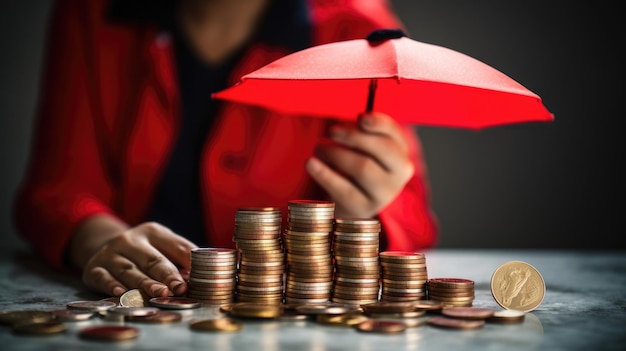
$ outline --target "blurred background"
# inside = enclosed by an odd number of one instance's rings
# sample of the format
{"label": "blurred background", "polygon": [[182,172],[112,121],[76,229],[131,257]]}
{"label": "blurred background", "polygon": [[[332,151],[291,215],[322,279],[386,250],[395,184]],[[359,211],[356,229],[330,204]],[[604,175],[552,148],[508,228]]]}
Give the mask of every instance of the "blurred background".
{"label": "blurred background", "polygon": [[[619,163],[624,158],[624,144],[619,120],[624,117],[624,62],[623,46],[626,42],[623,21],[618,24],[617,9],[602,2],[593,5],[562,0],[542,1],[392,0],[392,4],[413,39],[454,49],[486,63],[506,74],[540,96],[546,107],[556,116],[553,123],[514,125],[475,131],[429,127],[419,127],[430,175],[433,206],[439,217],[441,232],[438,248],[523,248],[624,249],[624,244],[618,244],[624,205],[624,175]],[[0,235],[3,248],[25,246],[16,233],[11,220],[11,203],[26,165],[47,21],[52,1],[48,0],[7,1],[0,12],[0,45],[4,53],[0,57]]]}

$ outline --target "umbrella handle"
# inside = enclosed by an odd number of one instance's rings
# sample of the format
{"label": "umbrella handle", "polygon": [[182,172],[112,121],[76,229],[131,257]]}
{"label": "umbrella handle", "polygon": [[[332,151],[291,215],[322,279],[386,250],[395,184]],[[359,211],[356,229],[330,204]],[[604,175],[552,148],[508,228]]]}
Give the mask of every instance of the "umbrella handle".
{"label": "umbrella handle", "polygon": [[375,95],[377,87],[377,79],[371,79],[370,81],[368,95],[366,107],[366,112],[368,113],[372,112],[375,98]]}

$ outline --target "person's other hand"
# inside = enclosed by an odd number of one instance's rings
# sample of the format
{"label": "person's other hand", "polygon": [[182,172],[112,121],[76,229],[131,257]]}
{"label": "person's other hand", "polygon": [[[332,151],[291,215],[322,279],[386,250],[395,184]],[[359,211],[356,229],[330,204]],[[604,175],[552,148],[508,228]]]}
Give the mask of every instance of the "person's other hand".
{"label": "person's other hand", "polygon": [[370,113],[359,116],[357,126],[346,124],[338,124],[330,128],[330,136],[331,142],[318,144],[314,156],[307,161],[306,168],[309,173],[328,194],[335,203],[335,217],[372,218],[396,197],[414,174],[415,167],[410,157],[408,143],[402,127],[388,115],[380,113]]}
{"label": "person's other hand", "polygon": [[187,286],[180,272],[190,271],[190,251],[197,246],[164,226],[153,222],[147,222],[132,228],[128,228],[113,217],[105,216],[96,216],[87,220],[75,234],[71,246],[71,255],[75,263],[82,268],[82,280],[89,289],[113,296],[119,296],[130,289],[138,288],[151,297],[182,295],[186,292]]}

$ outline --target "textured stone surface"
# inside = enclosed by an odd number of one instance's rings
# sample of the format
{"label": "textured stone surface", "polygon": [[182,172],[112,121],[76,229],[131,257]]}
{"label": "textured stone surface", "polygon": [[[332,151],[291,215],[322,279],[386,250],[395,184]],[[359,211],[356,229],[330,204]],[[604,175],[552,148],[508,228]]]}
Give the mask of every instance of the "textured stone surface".
{"label": "textured stone surface", "polygon": [[[232,333],[204,333],[190,331],[188,324],[194,318],[214,318],[220,312],[209,307],[183,311],[183,320],[179,323],[160,325],[126,323],[140,328],[140,335],[137,339],[121,342],[97,342],[80,339],[77,332],[87,326],[117,323],[98,319],[81,322],[67,322],[69,328],[64,334],[32,337],[14,335],[8,326],[0,326],[0,345],[2,350],[259,350],[387,350],[607,350],[623,350],[626,343],[625,329],[626,321],[626,252],[479,250],[434,250],[425,251],[429,277],[455,277],[475,280],[475,295],[474,306],[501,309],[490,294],[490,279],[493,272],[502,263],[512,260],[525,261],[537,268],[546,282],[547,292],[542,304],[534,311],[528,314],[522,324],[501,325],[489,323],[480,329],[463,331],[440,329],[426,325],[409,328],[404,333],[390,335],[361,333],[352,328],[325,326],[309,321],[272,320],[256,321],[245,320],[241,331]],[[82,286],[79,276],[50,270],[35,257],[24,251],[8,251],[0,257],[0,310],[31,309],[51,310],[65,307],[68,302],[78,300],[96,300],[104,297],[89,292]]]}

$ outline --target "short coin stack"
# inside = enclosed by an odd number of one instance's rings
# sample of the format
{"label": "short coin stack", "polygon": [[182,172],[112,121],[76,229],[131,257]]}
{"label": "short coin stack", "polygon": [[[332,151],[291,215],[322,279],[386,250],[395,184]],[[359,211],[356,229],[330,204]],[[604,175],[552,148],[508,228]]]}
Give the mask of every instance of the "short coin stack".
{"label": "short coin stack", "polygon": [[237,262],[238,257],[237,250],[224,248],[197,248],[191,250],[191,269],[189,277],[189,285],[187,296],[199,300],[204,303],[214,305],[219,305],[232,303],[234,298],[233,294],[236,284]]}
{"label": "short coin stack", "polygon": [[270,207],[262,208],[242,208],[237,211],[235,218],[235,228],[233,239],[239,252],[240,258],[237,279],[236,301],[245,302],[281,303],[283,299],[283,284],[285,265],[284,253],[281,240],[281,228],[282,216],[279,208]]}
{"label": "short coin stack", "polygon": [[335,265],[335,274],[332,298],[333,302],[355,305],[367,304],[377,302],[379,297],[380,287],[379,244],[380,222],[376,219],[346,218],[336,218],[333,233],[333,254]]}
{"label": "short coin stack", "polygon": [[380,262],[382,269],[382,284],[381,301],[392,302],[407,302],[420,300],[426,298],[428,276],[425,255],[418,252],[390,251],[384,251],[380,253]]}
{"label": "short coin stack", "polygon": [[474,281],[472,280],[461,278],[432,278],[428,280],[428,299],[440,301],[446,306],[453,307],[472,307],[474,296]]}
{"label": "short coin stack", "polygon": [[333,268],[330,247],[330,234],[333,228],[335,206],[333,202],[325,201],[301,200],[288,201],[288,216],[287,227],[284,231],[284,243],[287,261],[285,295],[285,302],[300,304],[326,302],[330,300],[333,281]]}

